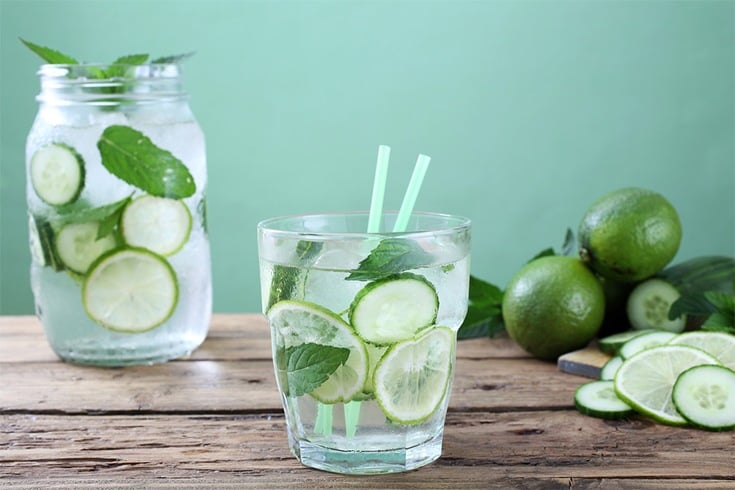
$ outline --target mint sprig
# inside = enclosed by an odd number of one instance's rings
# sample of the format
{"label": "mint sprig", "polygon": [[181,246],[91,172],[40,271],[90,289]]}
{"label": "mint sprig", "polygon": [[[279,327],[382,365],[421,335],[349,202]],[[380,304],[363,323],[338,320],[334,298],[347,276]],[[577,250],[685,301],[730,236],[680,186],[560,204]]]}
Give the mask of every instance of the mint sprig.
{"label": "mint sprig", "polygon": [[32,43],[21,38],[19,38],[21,42],[45,61],[50,64],[79,64],[79,62],[74,58],[51,48]]}
{"label": "mint sprig", "polygon": [[281,387],[287,394],[295,397],[310,393],[320,386],[342,365],[346,362],[350,354],[351,349],[312,343],[305,343],[278,351],[276,355],[276,361],[280,371],[285,372],[286,386]]}
{"label": "mint sprig", "polygon": [[158,147],[144,134],[128,126],[113,125],[107,127],[102,134],[97,144],[101,155],[102,165],[115,176],[128,183],[154,196],[181,199],[191,196],[196,192],[196,186],[194,180],[188,169],[181,161],[168,151]]}
{"label": "mint sprig", "polygon": [[113,232],[115,227],[119,222],[123,211],[125,207],[131,200],[131,195],[115,202],[105,205],[96,207],[80,209],[73,208],[69,209],[68,214],[61,215],[61,224],[75,223],[79,223],[95,221],[99,223],[97,239],[103,238]]}
{"label": "mint sprig", "polygon": [[427,266],[432,262],[432,255],[424,251],[419,245],[412,241],[398,238],[388,238],[381,241],[370,253],[367,257],[360,262],[358,268],[350,273],[345,280],[372,281],[384,278],[391,275],[409,270]]}

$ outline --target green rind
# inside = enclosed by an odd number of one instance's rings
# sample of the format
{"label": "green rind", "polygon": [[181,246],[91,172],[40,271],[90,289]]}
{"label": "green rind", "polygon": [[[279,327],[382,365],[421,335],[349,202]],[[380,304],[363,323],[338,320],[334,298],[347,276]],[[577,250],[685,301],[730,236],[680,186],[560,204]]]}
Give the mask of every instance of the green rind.
{"label": "green rind", "polygon": [[[603,408],[602,403],[596,406],[589,402],[585,402],[582,398],[594,397],[594,394],[606,389],[610,389],[614,395],[614,383],[610,380],[601,380],[599,381],[594,381],[582,384],[575,391],[574,400],[576,409],[581,413],[586,415],[604,419],[618,419],[627,417],[634,413],[633,407],[628,406],[624,401],[618,399],[621,405],[616,408]],[[627,408],[622,408],[623,404]]]}
{"label": "green rind", "polygon": [[[685,410],[682,406],[683,404],[679,396],[686,396],[683,392],[682,384],[686,381],[686,376],[691,376],[695,371],[705,369],[714,369],[721,370],[729,376],[732,375],[732,385],[735,386],[735,371],[724,366],[712,365],[698,365],[690,368],[682,372],[677,378],[677,380],[672,390],[672,400],[679,414],[691,425],[697,428],[716,432],[727,431],[735,429],[735,410],[731,414],[732,423],[721,425],[710,425],[703,422],[695,416]],[[735,389],[728,395],[735,400]]]}
{"label": "green rind", "polygon": [[645,330],[630,330],[604,337],[598,340],[598,346],[601,351],[608,354],[617,354],[620,348],[628,341],[645,333],[653,331],[652,329],[647,329]]}
{"label": "green rind", "polygon": [[[379,346],[388,345],[397,342],[410,339],[422,330],[434,324],[437,317],[439,306],[439,299],[433,284],[424,277],[416,274],[404,272],[405,273],[394,274],[378,280],[369,283],[365,286],[357,293],[350,306],[348,315],[349,321],[359,336],[364,340]],[[360,312],[364,300],[379,289],[397,281],[415,281],[427,287],[433,294],[434,302],[431,317],[421,325],[416,325],[411,333],[404,336],[387,338],[386,337],[378,338],[372,333],[366,331],[366,327],[362,324]]]}

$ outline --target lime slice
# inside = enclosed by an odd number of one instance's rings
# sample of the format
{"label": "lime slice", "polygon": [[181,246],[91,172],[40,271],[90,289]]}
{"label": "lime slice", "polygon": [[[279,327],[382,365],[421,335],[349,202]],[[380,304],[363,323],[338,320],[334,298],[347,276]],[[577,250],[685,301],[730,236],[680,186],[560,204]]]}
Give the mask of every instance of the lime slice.
{"label": "lime slice", "polygon": [[124,239],[130,246],[142,247],[164,256],[170,256],[179,251],[188,240],[192,225],[192,218],[188,208],[184,202],[180,200],[145,195],[135,199],[125,207],[121,221],[121,228]]}
{"label": "lime slice", "polygon": [[686,345],[698,348],[706,352],[714,357],[723,365],[735,371],[735,335],[719,332],[693,331],[678,335],[668,342],[669,345]]}
{"label": "lime slice", "polygon": [[663,423],[673,425],[686,425],[686,421],[677,411],[672,400],[672,391],[678,376],[686,370],[694,366],[705,364],[719,364],[715,358],[699,349],[682,345],[664,345],[644,350],[625,360],[618,370],[615,376],[615,390],[619,397],[638,411]]}
{"label": "lime slice", "polygon": [[350,354],[345,363],[341,366],[323,383],[309,394],[319,401],[330,404],[349,401],[362,390],[366,380],[368,368],[368,356],[365,346],[349,325],[333,312],[319,305],[301,301],[284,300],[277,303],[268,310],[267,317],[278,347],[287,348],[307,343],[319,344],[350,349]]}
{"label": "lime slice", "polygon": [[165,259],[145,249],[128,248],[114,251],[99,258],[91,267],[82,287],[82,295],[84,306],[89,316],[98,323],[112,330],[130,333],[138,333],[152,329],[162,324],[172,315],[178,300],[178,285],[175,272]]}
{"label": "lime slice", "polygon": [[382,357],[376,366],[373,380],[376,398],[386,416],[394,422],[411,425],[423,422],[433,414],[443,401],[449,384],[455,341],[455,333],[447,327],[432,327],[415,338],[393,344]]}

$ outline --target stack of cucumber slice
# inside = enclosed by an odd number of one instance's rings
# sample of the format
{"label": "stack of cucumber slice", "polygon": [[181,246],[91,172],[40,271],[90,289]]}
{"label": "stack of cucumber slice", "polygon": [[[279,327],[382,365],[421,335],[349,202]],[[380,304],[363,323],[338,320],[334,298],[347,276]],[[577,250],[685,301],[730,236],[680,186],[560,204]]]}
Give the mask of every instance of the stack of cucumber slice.
{"label": "stack of cucumber slice", "polygon": [[35,262],[61,270],[65,270],[82,283],[82,302],[87,313],[95,322],[111,330],[132,333],[144,332],[162,324],[173,314],[178,300],[178,281],[174,270],[166,259],[180,250],[188,241],[192,226],[192,216],[186,204],[181,200],[144,194],[99,207],[86,206],[80,198],[85,185],[85,163],[81,155],[70,145],[63,143],[52,143],[37,150],[31,158],[29,168],[30,180],[35,193],[50,209],[44,216],[34,215],[30,224],[31,244]]}
{"label": "stack of cucumber slice", "polygon": [[[404,272],[375,280],[366,284],[356,295],[347,313],[347,321],[337,314],[319,305],[301,300],[287,299],[276,302],[266,313],[271,327],[282,343],[280,347],[284,352],[294,346],[309,343],[334,347],[345,347],[351,349],[347,361],[328,376],[327,380],[308,394],[323,403],[349,402],[375,398],[388,419],[395,423],[414,425],[427,420],[437,410],[445,396],[449,382],[456,334],[450,328],[436,325],[439,302],[435,288],[425,277],[412,273]],[[287,387],[289,373],[285,373],[285,382]]]}
{"label": "stack of cucumber slice", "polygon": [[602,368],[600,380],[584,384],[575,391],[575,406],[584,414],[604,418],[620,418],[639,412],[667,425],[688,425],[714,431],[735,429],[735,335],[719,332],[695,331],[679,334],[658,330],[625,332],[600,339],[600,349],[614,355]]}

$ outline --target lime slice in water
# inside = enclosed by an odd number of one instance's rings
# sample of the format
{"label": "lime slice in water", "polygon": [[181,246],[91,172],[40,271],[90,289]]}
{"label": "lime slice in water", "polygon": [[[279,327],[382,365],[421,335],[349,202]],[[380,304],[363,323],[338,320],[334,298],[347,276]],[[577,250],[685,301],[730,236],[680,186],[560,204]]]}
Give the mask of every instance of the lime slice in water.
{"label": "lime slice in water", "polygon": [[668,342],[669,345],[686,345],[698,348],[706,352],[716,358],[724,366],[735,371],[735,335],[722,332],[693,331],[681,334],[675,337]]}
{"label": "lime slice in water", "polygon": [[455,340],[455,333],[447,327],[432,327],[415,338],[397,343],[390,347],[377,364],[373,379],[376,398],[383,411],[390,420],[403,424],[418,424],[428,419],[437,409],[443,400],[449,384]]}
{"label": "lime slice in water", "polygon": [[126,243],[133,246],[146,248],[160,255],[169,256],[179,251],[188,240],[192,225],[192,218],[188,208],[184,202],[180,200],[145,195],[137,198],[127,205],[123,213],[121,223],[122,233]]}
{"label": "lime slice in water", "polygon": [[349,401],[362,391],[367,376],[368,364],[368,356],[365,346],[349,325],[336,314],[321,306],[309,302],[286,300],[277,303],[268,310],[267,317],[272,330],[272,335],[276,336],[276,345],[284,348],[311,343],[351,349],[345,364],[341,365],[327,380],[309,394],[319,401],[328,404]]}
{"label": "lime slice in water", "polygon": [[93,264],[83,284],[82,293],[84,306],[89,316],[98,323],[112,330],[131,333],[143,332],[154,328],[165,322],[172,314],[178,300],[178,285],[175,272],[165,259],[145,249],[129,248],[114,251],[104,255]]}
{"label": "lime slice in water", "polygon": [[672,400],[672,391],[678,376],[686,370],[694,366],[705,364],[719,364],[715,358],[699,349],[682,345],[664,345],[644,350],[625,360],[616,373],[614,383],[616,392],[620,398],[640,412],[649,416],[660,422],[672,425],[686,425],[686,421],[677,411]]}

